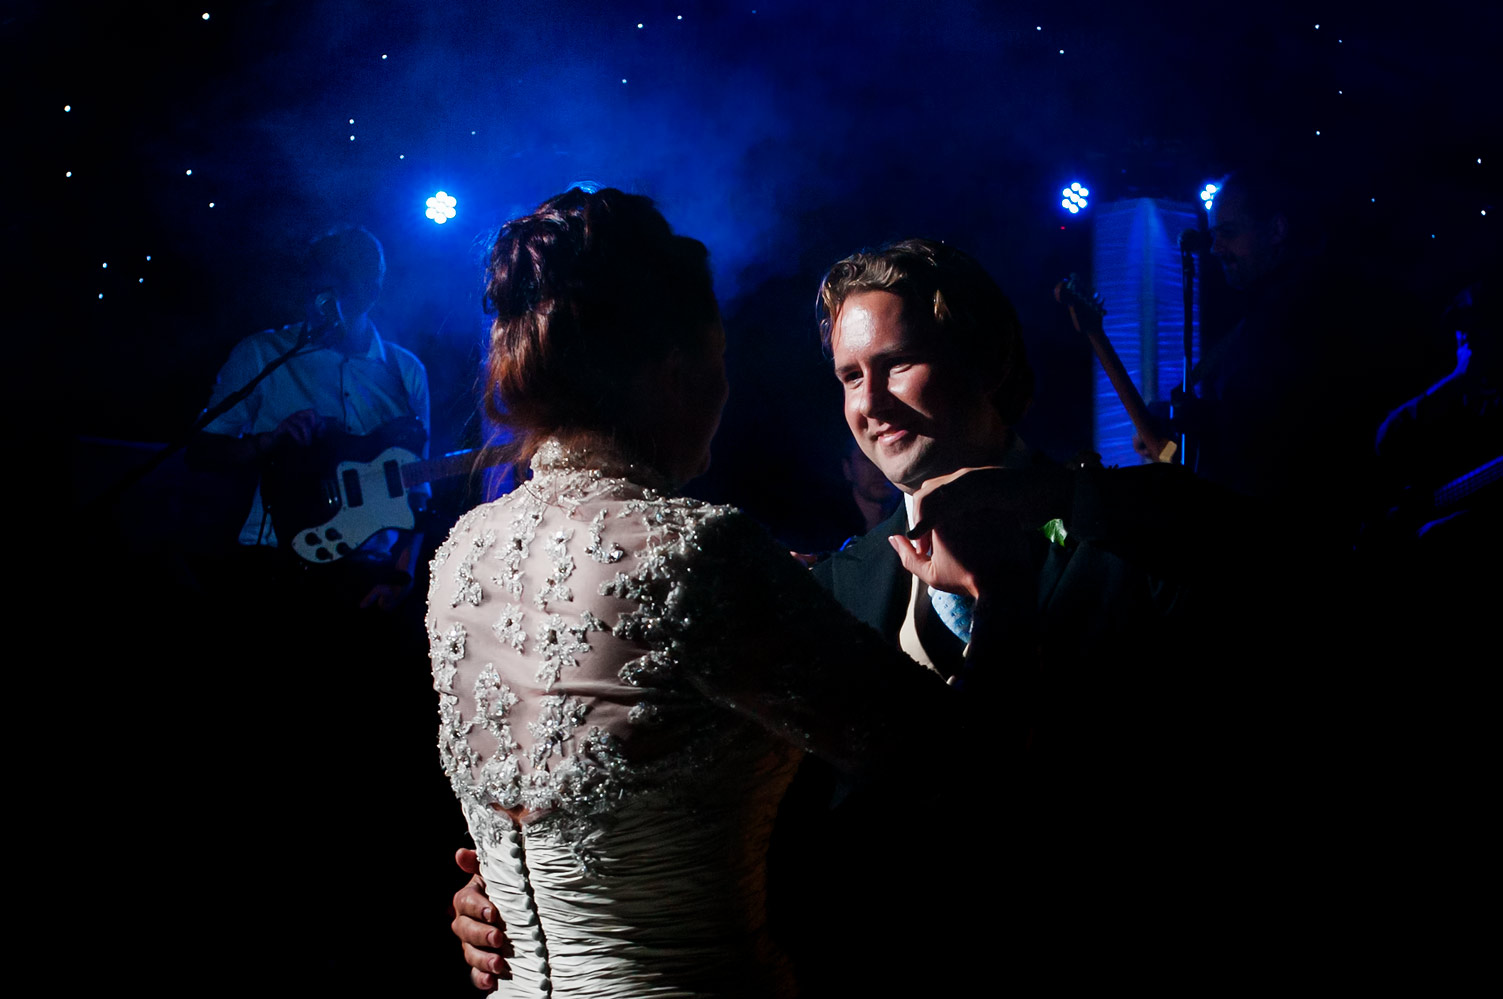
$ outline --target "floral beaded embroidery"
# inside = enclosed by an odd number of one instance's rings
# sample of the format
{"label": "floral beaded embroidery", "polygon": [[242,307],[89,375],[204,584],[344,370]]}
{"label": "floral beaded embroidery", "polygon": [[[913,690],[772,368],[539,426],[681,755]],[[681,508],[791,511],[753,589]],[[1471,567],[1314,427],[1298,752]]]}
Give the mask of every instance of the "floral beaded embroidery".
{"label": "floral beaded embroidery", "polygon": [[431,578],[437,578],[439,569],[446,563],[464,535],[470,533],[473,525],[483,512],[483,508],[475,508],[460,517],[449,535],[436,549],[430,563]]}
{"label": "floral beaded embroidery", "polygon": [[549,600],[569,602],[573,599],[572,591],[567,584],[567,580],[574,570],[574,562],[567,550],[567,545],[573,536],[573,530],[558,530],[550,537],[545,546],[545,550],[552,562],[551,571],[543,585],[533,597],[533,602],[538,609],[546,611]]}
{"label": "floral beaded embroidery", "polygon": [[496,739],[501,749],[508,753],[514,753],[518,747],[512,737],[507,717],[510,709],[518,702],[518,698],[502,680],[491,664],[487,665],[477,677],[474,688],[474,697],[480,722]]}
{"label": "floral beaded embroidery", "polygon": [[528,731],[535,741],[529,758],[534,768],[541,768],[554,753],[562,755],[561,747],[572,736],[574,731],[584,720],[587,714],[586,705],[577,698],[550,696],[542,699],[542,709],[537,720],[528,724]]}
{"label": "floral beaded embroidery", "polygon": [[454,622],[446,632],[440,633],[434,625],[429,625],[430,656],[434,681],[434,689],[442,693],[452,693],[452,682],[457,670],[457,664],[464,656],[466,633],[463,625]]}
{"label": "floral beaded embroidery", "polygon": [[612,541],[607,549],[603,536],[603,531],[606,519],[606,512],[602,509],[593,518],[588,529],[588,543],[585,550],[587,555],[594,561],[604,564],[612,564],[624,557],[625,551]]}
{"label": "floral beaded embroidery", "polygon": [[[477,836],[513,820],[487,806],[529,809],[528,830],[561,838],[583,867],[590,864],[588,841],[624,799],[648,796],[672,801],[728,755],[765,752],[766,737],[754,723],[707,708],[691,677],[719,665],[702,651],[686,660],[680,637],[697,620],[713,620],[686,596],[683,583],[700,555],[699,532],[732,511],[657,492],[644,484],[612,476],[555,446],[544,445],[533,462],[534,477],[510,496],[465,515],[435,556],[434,565],[454,567],[434,577],[428,625],[435,686],[440,692],[440,755],[459,799],[482,806],[467,810]],[[671,725],[675,740],[666,752],[646,761],[628,761],[616,736],[590,719],[592,699],[558,687],[593,655],[589,632],[610,636],[610,676],[636,690],[615,723],[643,729]],[[465,696],[453,689],[469,636],[445,609],[488,630],[473,643],[488,657]],[[611,567],[590,577],[591,594],[579,594],[580,564]],[[499,590],[482,591],[477,577],[482,564]],[[611,622],[591,611],[611,606]],[[589,683],[607,682],[586,671]]]}
{"label": "floral beaded embroidery", "polygon": [[519,604],[512,603],[504,606],[498,619],[492,629],[500,640],[518,652],[524,652],[525,638],[523,611]]}
{"label": "floral beaded embroidery", "polygon": [[591,651],[584,635],[591,628],[588,622],[576,626],[567,624],[559,614],[553,612],[539,626],[535,638],[540,647],[541,662],[536,673],[536,678],[545,691],[552,689],[565,667],[578,666],[575,656]]}
{"label": "floral beaded embroidery", "polygon": [[455,569],[455,577],[458,584],[453,600],[452,606],[458,606],[461,600],[474,606],[479,606],[482,598],[482,587],[474,575],[475,566],[486,551],[494,542],[496,536],[494,530],[487,530],[484,534],[473,539],[471,544]]}
{"label": "floral beaded embroidery", "polygon": [[519,596],[523,591],[521,564],[528,557],[538,524],[543,518],[544,506],[527,492],[511,524],[510,534],[499,556],[504,569],[493,577],[493,581],[507,592]]}

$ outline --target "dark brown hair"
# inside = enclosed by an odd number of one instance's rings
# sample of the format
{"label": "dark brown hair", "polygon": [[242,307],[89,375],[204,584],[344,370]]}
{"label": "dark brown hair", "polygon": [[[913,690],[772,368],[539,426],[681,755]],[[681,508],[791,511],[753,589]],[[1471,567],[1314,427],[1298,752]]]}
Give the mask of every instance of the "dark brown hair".
{"label": "dark brown hair", "polygon": [[816,306],[822,345],[829,353],[835,317],[848,297],[859,292],[881,290],[899,295],[909,307],[932,317],[936,327],[961,358],[981,372],[1001,374],[1001,383],[992,400],[1003,422],[1011,426],[1021,419],[1033,400],[1034,376],[1027,360],[1018,317],[1010,301],[977,261],[961,251],[931,239],[908,239],[875,250],[858,252],[836,263],[821,282]]}
{"label": "dark brown hair", "polygon": [[649,198],[608,188],[595,192],[573,189],[546,201],[531,214],[503,226],[489,251],[485,307],[494,316],[487,359],[484,407],[487,415],[511,432],[513,442],[504,449],[512,462],[525,462],[545,437],[583,431],[609,436],[628,449],[637,450],[625,388],[638,368],[667,356],[674,348],[693,348],[718,316],[706,249],[699,241],[675,234]]}
{"label": "dark brown hair", "polygon": [[352,226],[328,231],[309,245],[306,266],[307,275],[316,292],[325,284],[335,284],[342,296],[360,300],[368,308],[379,296],[386,271],[383,247],[377,238],[364,227]]}

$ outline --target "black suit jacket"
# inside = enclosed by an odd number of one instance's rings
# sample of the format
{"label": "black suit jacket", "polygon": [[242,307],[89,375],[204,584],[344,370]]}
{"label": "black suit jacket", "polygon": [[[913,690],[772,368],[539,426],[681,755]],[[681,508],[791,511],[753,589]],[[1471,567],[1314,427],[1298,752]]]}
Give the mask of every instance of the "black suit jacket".
{"label": "black suit jacket", "polygon": [[[932,995],[965,995],[998,974],[991,956],[1007,953],[1009,981],[1027,980],[1032,972],[1017,957],[1036,954],[1043,944],[1034,932],[1040,854],[1013,834],[1020,824],[1016,750],[1004,749],[1003,740],[1017,746],[1015,728],[995,714],[990,720],[1009,729],[983,753],[963,752],[957,739],[944,741],[926,774],[888,775],[854,786],[817,760],[806,759],[780,817],[779,835],[791,841],[773,902],[780,907],[806,996],[883,995],[893,992],[893,975],[909,975]],[[812,572],[846,610],[897,645],[913,583],[887,539],[907,529],[906,508],[901,504],[886,521],[813,567]],[[1037,535],[1037,568],[1042,604],[1066,597],[1063,605],[1084,607],[1084,599],[1072,599],[1078,588],[1101,579],[1083,568],[1100,554],[1089,552],[1070,574],[1073,554]],[[996,688],[977,686],[985,692],[966,701],[980,708],[990,708]],[[1032,636],[1037,607],[1013,615]],[[1020,655],[1037,656],[1026,637],[1018,642]]]}
{"label": "black suit jacket", "polygon": [[[1053,662],[1110,654],[1113,658],[1140,650],[1143,635],[1153,633],[1147,622],[1174,612],[1179,595],[1178,588],[1139,570],[1113,552],[1098,494],[1081,492],[1067,525],[1075,536],[1065,547],[1049,542],[1037,531],[1028,536],[1034,550],[1036,605],[1025,608],[1009,608],[1009,618],[1030,632],[1020,640],[1040,643],[1046,659]],[[906,508],[901,504],[886,521],[813,567],[813,574],[849,612],[896,645],[911,591],[911,579],[887,539],[907,530]]]}
{"label": "black suit jacket", "polygon": [[893,514],[874,529],[813,567],[813,574],[853,616],[874,628],[895,645],[904,618],[911,587],[910,578],[887,539],[891,535],[906,532],[907,525],[905,504],[899,503]]}
{"label": "black suit jacket", "polygon": [[[804,869],[796,922],[819,943],[799,961],[810,995],[889,994],[893,976],[912,973],[940,994],[965,994],[1005,973],[1009,982],[1116,979],[1134,964],[1160,969],[1185,953],[1142,918],[1145,899],[1173,900],[1175,939],[1194,940],[1208,955],[1227,945],[1198,914],[1226,903],[1212,894],[1224,887],[1227,855],[1249,869],[1249,886],[1264,875],[1231,831],[1254,825],[1243,804],[1250,786],[1226,743],[1238,731],[1233,716],[1258,690],[1245,670],[1190,654],[1179,628],[1205,617],[1210,572],[1234,556],[1223,539],[1246,516],[1176,466],[1148,466],[1080,474],[1067,523],[1071,538],[1061,546],[1032,531],[1036,599],[1030,608],[1008,608],[1009,644],[1016,618],[1018,654],[977,668],[1010,671],[1029,655],[1043,677],[1035,741],[1022,770],[1005,766],[1005,742],[969,761],[936,745],[935,770],[952,776],[964,766],[963,790],[914,815],[911,778],[859,789],[836,809],[804,806],[804,816],[825,862]],[[847,610],[896,644],[912,583],[886,538],[907,528],[902,506],[888,520],[812,568],[816,577]],[[966,696],[1001,737],[1010,687],[978,684]],[[799,773],[807,791],[822,773],[816,760]],[[1248,642],[1249,635],[1235,630],[1219,637],[1223,646]],[[914,918],[915,899],[925,899],[929,908]],[[938,958],[913,967],[915,953]]]}

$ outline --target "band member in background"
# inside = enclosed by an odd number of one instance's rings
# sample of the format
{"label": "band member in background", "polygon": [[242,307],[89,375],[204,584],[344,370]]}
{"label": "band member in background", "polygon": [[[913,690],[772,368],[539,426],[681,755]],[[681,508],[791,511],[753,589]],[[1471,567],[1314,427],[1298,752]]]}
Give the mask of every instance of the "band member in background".
{"label": "band member in background", "polygon": [[1365,528],[1362,549],[1367,565],[1390,580],[1386,589],[1396,605],[1393,619],[1412,623],[1416,661],[1434,652],[1439,622],[1447,622],[1444,641],[1459,644],[1468,633],[1482,643],[1497,595],[1481,567],[1496,565],[1503,548],[1503,361],[1503,333],[1498,310],[1498,282],[1495,276],[1462,289],[1445,313],[1443,326],[1454,336],[1455,368],[1389,413],[1377,433],[1377,451],[1389,501]]}
{"label": "band member in background", "polygon": [[[1377,433],[1377,452],[1390,479],[1402,486],[1435,488],[1503,454],[1503,328],[1499,328],[1498,281],[1496,277],[1470,285],[1459,293],[1445,313],[1445,324],[1454,335],[1455,365],[1446,375],[1390,412]],[[1457,512],[1435,509],[1438,516]]]}
{"label": "band member in background", "polygon": [[[309,252],[308,287],[309,317],[302,322],[257,333],[238,343],[219,372],[210,401],[211,407],[246,385],[272,361],[296,348],[291,358],[256,385],[251,394],[214,419],[188,452],[191,465],[204,470],[262,467],[290,449],[306,449],[332,433],[363,436],[404,417],[425,428],[429,425],[429,386],[423,364],[411,351],[382,339],[369,315],[382,290],[385,271],[384,248],[368,230],[356,227],[334,231],[313,242]],[[358,601],[360,606],[391,610],[409,593],[421,536],[415,532],[383,531],[368,539],[355,539],[365,563],[388,561],[394,575],[374,582]],[[240,545],[275,548],[278,543],[260,483],[238,538]]]}
{"label": "band member in background", "polygon": [[[425,914],[442,905],[441,883],[410,844],[453,842],[441,819],[453,811],[442,776],[431,764],[433,734],[421,601],[404,599],[423,570],[421,523],[350,538],[343,556],[318,565],[289,550],[288,542],[307,533],[300,523],[283,539],[274,527],[300,489],[299,472],[315,483],[331,477],[337,448],[371,443],[354,439],[388,428],[415,457],[424,457],[431,396],[424,364],[410,351],[383,338],[371,318],[386,272],[383,246],[364,228],[345,228],[316,239],[308,250],[306,320],[251,335],[236,345],[217,376],[211,407],[239,391],[284,354],[291,356],[210,423],[189,448],[190,466],[221,476],[255,476],[259,483],[234,545],[201,575],[199,605],[183,612],[195,666],[180,698],[196,710],[216,704],[214,752],[203,756],[195,786],[220,789],[234,816],[213,839],[217,870],[233,870],[232,889],[247,913],[245,945],[259,956],[243,971],[256,990],[291,981],[320,994],[349,984],[316,940],[317,917],[300,894],[332,856],[355,879],[380,869],[383,896],[393,901],[396,914],[373,931],[388,959],[383,979],[401,992],[418,983],[437,960],[423,945],[444,935]],[[379,774],[379,821],[352,837],[343,780],[364,773]],[[344,718],[381,718],[381,737],[346,743]]]}
{"label": "band member in background", "polygon": [[1404,395],[1412,370],[1428,355],[1414,349],[1402,299],[1391,293],[1366,290],[1366,276],[1350,274],[1348,263],[1327,252],[1328,232],[1307,185],[1284,169],[1253,165],[1225,177],[1209,211],[1211,247],[1229,286],[1244,297],[1241,320],[1202,357],[1192,374],[1200,398],[1190,401],[1188,426],[1198,445],[1197,473],[1246,495],[1306,506],[1317,495],[1330,534],[1349,536],[1372,489],[1372,428]]}

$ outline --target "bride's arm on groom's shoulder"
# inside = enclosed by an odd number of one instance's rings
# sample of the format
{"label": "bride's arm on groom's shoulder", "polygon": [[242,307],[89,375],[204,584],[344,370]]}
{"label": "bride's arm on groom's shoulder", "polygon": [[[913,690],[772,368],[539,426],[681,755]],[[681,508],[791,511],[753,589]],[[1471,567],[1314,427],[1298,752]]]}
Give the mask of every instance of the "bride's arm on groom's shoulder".
{"label": "bride's arm on groom's shoulder", "polygon": [[496,988],[499,980],[510,979],[510,971],[504,958],[511,953],[511,944],[505,933],[504,924],[485,892],[485,884],[479,874],[478,860],[474,850],[459,849],[454,857],[459,867],[472,877],[454,896],[452,930],[461,943],[465,960],[470,968],[470,979],[477,989],[489,992]]}
{"label": "bride's arm on groom's shoulder", "polygon": [[661,643],[671,650],[677,672],[711,702],[757,724],[775,736],[856,777],[889,772],[913,759],[914,729],[953,732],[964,722],[965,705],[937,674],[918,666],[875,630],[843,609],[813,575],[750,516],[720,507],[696,526],[693,536],[677,548],[669,571],[681,582],[655,620],[661,622]]}

